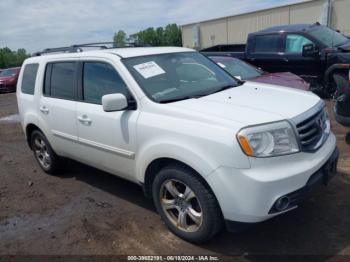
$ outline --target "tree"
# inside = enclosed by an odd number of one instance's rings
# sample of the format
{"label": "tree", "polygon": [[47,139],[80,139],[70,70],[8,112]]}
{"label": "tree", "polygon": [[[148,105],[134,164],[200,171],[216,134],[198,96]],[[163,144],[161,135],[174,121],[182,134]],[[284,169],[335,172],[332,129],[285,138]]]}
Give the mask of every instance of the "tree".
{"label": "tree", "polygon": [[125,46],[127,35],[123,30],[119,30],[118,32],[114,34],[114,38],[113,39],[114,45],[118,47],[122,47]]}
{"label": "tree", "polygon": [[153,27],[151,27],[137,33],[137,38],[140,43],[145,44],[149,44],[153,46],[157,46],[159,41],[158,41],[157,37],[156,32]]}
{"label": "tree", "polygon": [[29,57],[29,54],[27,54],[25,49],[18,49],[17,51],[13,51],[10,49],[6,47],[4,48],[0,48],[0,68],[5,68],[21,66],[24,60]]}
{"label": "tree", "polygon": [[164,35],[164,31],[163,27],[158,27],[155,31],[155,33],[157,41],[156,46],[162,46],[166,45]]}
{"label": "tree", "polygon": [[[141,44],[148,44],[152,46],[182,46],[182,40],[181,31],[180,27],[175,24],[169,24],[165,27],[160,27],[156,28],[150,27],[144,30],[142,30],[136,33],[131,35],[128,39],[130,41],[134,41]],[[116,44],[116,46],[123,46],[126,42],[127,36],[124,31],[120,30],[114,36],[114,43],[118,43],[123,42],[124,44],[120,45]],[[117,35],[119,39],[123,39],[123,41],[117,42]]]}
{"label": "tree", "polygon": [[175,24],[168,24],[165,28],[164,36],[166,43],[165,41],[165,45],[178,46],[182,46],[182,40],[181,29]]}

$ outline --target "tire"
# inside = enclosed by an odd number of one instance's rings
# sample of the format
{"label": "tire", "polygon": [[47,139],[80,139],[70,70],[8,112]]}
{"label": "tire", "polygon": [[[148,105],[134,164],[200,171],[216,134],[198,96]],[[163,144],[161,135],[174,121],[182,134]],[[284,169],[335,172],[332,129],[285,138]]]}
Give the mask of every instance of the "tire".
{"label": "tire", "polygon": [[[187,167],[180,164],[172,164],[159,171],[154,180],[152,187],[152,192],[153,200],[157,210],[168,229],[179,237],[187,241],[195,243],[202,243],[207,241],[219,233],[223,226],[223,219],[221,210],[215,197],[194,171]],[[179,219],[180,215],[182,219]]]}
{"label": "tire", "polygon": [[342,95],[348,87],[348,81],[347,76],[343,74],[335,73],[334,75],[333,73],[334,87],[334,93],[333,98],[335,98],[335,99]]}
{"label": "tire", "polygon": [[42,132],[38,130],[34,130],[31,135],[31,147],[34,154],[34,156],[42,170],[46,173],[51,175],[55,175],[59,173],[58,172],[62,170],[62,160],[53,150],[45,136]]}
{"label": "tire", "polygon": [[346,135],[345,140],[348,145],[350,145],[350,133],[349,131]]}

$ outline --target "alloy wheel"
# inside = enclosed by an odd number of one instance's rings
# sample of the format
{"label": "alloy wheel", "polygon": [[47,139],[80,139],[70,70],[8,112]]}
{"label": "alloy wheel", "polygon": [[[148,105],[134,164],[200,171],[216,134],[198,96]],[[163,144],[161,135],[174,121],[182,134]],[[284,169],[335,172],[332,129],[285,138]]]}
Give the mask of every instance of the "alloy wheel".
{"label": "alloy wheel", "polygon": [[45,169],[49,169],[51,165],[52,160],[47,146],[44,140],[39,137],[36,137],[34,140],[34,151],[37,159],[41,166]]}
{"label": "alloy wheel", "polygon": [[201,227],[203,220],[203,214],[201,206],[199,201],[192,189],[189,186],[182,182],[174,179],[170,179],[165,181],[160,188],[160,203],[163,210],[167,217],[171,222],[175,226],[181,230],[187,232],[196,232]]}

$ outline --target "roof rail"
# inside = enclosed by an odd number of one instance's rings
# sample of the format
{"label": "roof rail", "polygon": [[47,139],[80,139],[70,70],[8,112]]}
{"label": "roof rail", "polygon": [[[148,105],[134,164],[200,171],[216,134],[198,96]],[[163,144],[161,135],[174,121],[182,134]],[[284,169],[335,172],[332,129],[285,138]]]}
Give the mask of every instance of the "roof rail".
{"label": "roof rail", "polygon": [[[65,47],[49,48],[47,48],[42,51],[37,52],[33,53],[33,56],[40,56],[44,54],[55,53],[71,53],[84,52],[83,48],[92,48],[107,49],[116,48],[137,47],[149,47],[152,45],[138,43],[134,42],[135,43],[125,43],[124,46],[116,46],[114,42],[98,42],[94,43],[77,44]],[[112,45],[109,48],[108,45]]]}

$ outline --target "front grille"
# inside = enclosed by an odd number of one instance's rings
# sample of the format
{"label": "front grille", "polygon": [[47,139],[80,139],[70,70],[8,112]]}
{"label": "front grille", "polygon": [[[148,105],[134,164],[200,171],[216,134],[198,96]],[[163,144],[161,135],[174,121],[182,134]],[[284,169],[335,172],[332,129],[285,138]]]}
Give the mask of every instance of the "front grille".
{"label": "front grille", "polygon": [[302,151],[312,151],[317,149],[321,146],[323,141],[324,141],[327,134],[328,124],[326,112],[324,107],[323,107],[315,113],[303,120],[296,124],[296,126]]}

